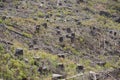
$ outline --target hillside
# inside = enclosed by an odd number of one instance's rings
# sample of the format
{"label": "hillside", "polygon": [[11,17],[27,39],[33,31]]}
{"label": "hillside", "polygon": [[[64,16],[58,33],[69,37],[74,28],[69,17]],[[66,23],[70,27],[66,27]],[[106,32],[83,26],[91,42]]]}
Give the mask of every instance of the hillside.
{"label": "hillside", "polygon": [[[120,80],[120,0],[0,0],[0,80],[55,80],[59,79],[51,79],[57,76],[54,74],[59,74],[60,78],[64,78],[66,80]],[[80,76],[76,75],[78,74],[83,74]]]}

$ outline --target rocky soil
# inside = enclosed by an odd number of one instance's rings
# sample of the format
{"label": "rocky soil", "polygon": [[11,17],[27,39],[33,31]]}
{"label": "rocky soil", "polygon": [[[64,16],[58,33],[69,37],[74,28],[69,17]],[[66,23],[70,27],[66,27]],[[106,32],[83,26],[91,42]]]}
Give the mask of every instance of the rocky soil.
{"label": "rocky soil", "polygon": [[[11,80],[52,80],[53,74],[59,74],[59,78],[63,78],[71,80],[120,80],[120,0],[0,0],[0,60],[1,58],[0,65],[0,79]],[[73,76],[79,74],[83,74],[81,79],[80,76],[75,77]],[[71,75],[75,78],[70,79]],[[59,79],[54,79],[57,80]]]}

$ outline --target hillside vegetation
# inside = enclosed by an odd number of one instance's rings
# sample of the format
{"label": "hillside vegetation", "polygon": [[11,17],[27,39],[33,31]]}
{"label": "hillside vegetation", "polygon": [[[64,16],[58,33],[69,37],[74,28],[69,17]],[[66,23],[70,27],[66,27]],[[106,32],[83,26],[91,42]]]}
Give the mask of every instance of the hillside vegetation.
{"label": "hillside vegetation", "polygon": [[[120,0],[0,0],[0,80],[55,80],[63,79],[68,80],[120,80]],[[54,79],[54,74],[58,74],[60,77]]]}

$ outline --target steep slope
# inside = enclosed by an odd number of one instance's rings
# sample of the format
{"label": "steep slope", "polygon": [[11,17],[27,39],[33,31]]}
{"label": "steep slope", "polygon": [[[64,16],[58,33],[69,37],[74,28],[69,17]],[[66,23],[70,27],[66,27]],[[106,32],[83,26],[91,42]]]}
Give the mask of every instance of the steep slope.
{"label": "steep slope", "polygon": [[[68,0],[70,1],[62,0],[19,0],[1,0],[0,5],[0,32],[1,56],[0,54],[1,59],[1,63],[0,72],[1,78],[4,78],[8,80],[20,79],[27,79],[34,80],[42,78],[41,80],[50,80],[53,73],[58,73],[69,77],[69,76],[77,74],[77,69],[76,71],[77,64],[81,64],[85,69],[85,73],[89,74],[89,71],[93,71],[97,72],[102,71],[113,70],[119,68],[120,64],[120,1],[118,0]],[[46,72],[49,74],[40,74],[38,70],[40,66],[44,66],[50,69]],[[15,56],[15,50],[19,48],[23,48],[24,52],[23,56]],[[58,63],[63,63],[65,66],[65,71],[60,72],[57,68]],[[66,56],[64,60],[56,56],[60,54],[64,54]],[[114,77],[119,79],[119,74],[114,75],[111,73]],[[36,56],[38,59],[40,56],[40,60],[36,60]],[[2,52],[2,47],[5,48]],[[18,74],[15,72],[18,71]]]}

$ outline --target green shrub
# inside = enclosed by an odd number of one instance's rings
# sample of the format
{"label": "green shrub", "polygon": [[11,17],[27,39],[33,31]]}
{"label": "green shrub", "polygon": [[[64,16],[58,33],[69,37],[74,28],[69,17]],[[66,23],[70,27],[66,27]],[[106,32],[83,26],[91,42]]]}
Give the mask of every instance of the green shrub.
{"label": "green shrub", "polygon": [[2,45],[0,43],[0,53],[4,53],[4,49]]}
{"label": "green shrub", "polygon": [[0,23],[4,23],[3,22],[0,18]]}
{"label": "green shrub", "polygon": [[44,13],[40,11],[37,13],[38,17],[42,18],[43,16],[44,18]]}
{"label": "green shrub", "polygon": [[30,38],[32,38],[32,35],[28,33],[23,32],[22,34],[27,37]]}

